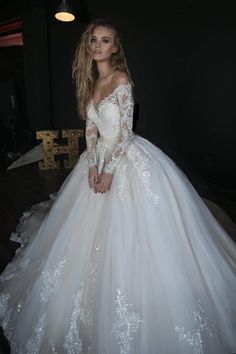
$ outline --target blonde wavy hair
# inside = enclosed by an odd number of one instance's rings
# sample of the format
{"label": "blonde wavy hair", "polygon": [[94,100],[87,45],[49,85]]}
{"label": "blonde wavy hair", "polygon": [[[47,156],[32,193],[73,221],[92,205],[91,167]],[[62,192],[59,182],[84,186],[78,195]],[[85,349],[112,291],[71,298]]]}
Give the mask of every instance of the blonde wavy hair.
{"label": "blonde wavy hair", "polygon": [[80,41],[75,51],[74,58],[72,66],[72,76],[75,81],[76,87],[76,92],[77,108],[81,119],[86,119],[87,107],[92,97],[96,81],[98,77],[98,73],[96,63],[92,58],[92,54],[90,50],[90,43],[91,37],[95,28],[99,26],[105,27],[113,30],[115,43],[118,49],[112,56],[110,60],[111,65],[114,70],[118,70],[126,73],[131,83],[130,73],[126,61],[123,49],[118,32],[113,24],[103,19],[99,19],[91,22],[83,33],[81,37]]}

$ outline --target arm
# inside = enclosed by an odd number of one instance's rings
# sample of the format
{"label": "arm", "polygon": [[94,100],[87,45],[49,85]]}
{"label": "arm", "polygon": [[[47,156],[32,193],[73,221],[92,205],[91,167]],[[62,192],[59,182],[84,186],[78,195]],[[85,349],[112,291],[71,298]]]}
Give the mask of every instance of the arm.
{"label": "arm", "polygon": [[88,118],[86,120],[86,134],[85,132],[86,138],[86,142],[88,153],[88,161],[89,167],[96,167],[97,163],[96,152],[96,145],[97,141],[98,129],[94,123]]}
{"label": "arm", "polygon": [[88,118],[87,117],[86,124],[86,143],[88,152],[88,156],[89,174],[88,179],[89,187],[94,190],[96,194],[98,190],[98,179],[97,168],[96,147],[98,131],[98,130],[95,124]]}
{"label": "arm", "polygon": [[121,136],[119,141],[113,151],[111,159],[107,162],[104,168],[103,172],[113,174],[120,160],[128,146],[130,142],[131,138],[133,134],[132,130],[133,124],[133,112],[134,104],[132,94],[132,89],[130,84],[126,83],[127,84],[120,84],[117,89],[117,98],[119,103],[120,111],[121,132]]}

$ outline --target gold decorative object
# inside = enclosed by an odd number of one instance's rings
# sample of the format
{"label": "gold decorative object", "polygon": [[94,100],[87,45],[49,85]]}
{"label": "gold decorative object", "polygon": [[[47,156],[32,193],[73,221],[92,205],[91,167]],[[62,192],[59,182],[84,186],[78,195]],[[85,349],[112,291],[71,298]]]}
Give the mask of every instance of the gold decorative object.
{"label": "gold decorative object", "polygon": [[79,138],[84,136],[84,131],[77,129],[62,129],[61,134],[62,134],[62,138],[66,138],[68,141],[68,145],[64,145],[56,144],[53,139],[59,139],[59,130],[45,130],[36,132],[36,136],[37,140],[42,140],[44,157],[44,160],[39,162],[39,169],[43,170],[48,169],[60,169],[60,161],[55,161],[55,156],[63,154],[68,154],[68,160],[64,160],[64,168],[72,168],[77,160],[79,156]]}

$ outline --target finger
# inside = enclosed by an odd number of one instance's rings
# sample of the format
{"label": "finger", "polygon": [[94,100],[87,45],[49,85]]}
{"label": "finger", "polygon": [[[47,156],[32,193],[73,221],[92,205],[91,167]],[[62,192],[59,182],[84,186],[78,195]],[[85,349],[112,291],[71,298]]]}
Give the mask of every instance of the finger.
{"label": "finger", "polygon": [[105,193],[107,189],[105,184],[103,187],[103,193]]}
{"label": "finger", "polygon": [[100,187],[99,192],[102,193],[103,193],[103,188]]}
{"label": "finger", "polygon": [[95,188],[94,181],[92,183],[92,188],[95,193]]}
{"label": "finger", "polygon": [[95,193],[97,193],[97,183],[94,183],[94,184],[93,188]]}
{"label": "finger", "polygon": [[95,188],[96,194],[99,190],[99,186],[97,182],[95,185]]}
{"label": "finger", "polygon": [[90,175],[88,179],[89,180],[89,184],[90,188],[93,188],[93,178],[94,180],[93,175]]}
{"label": "finger", "polygon": [[94,193],[97,193],[97,185],[94,181],[93,183],[93,189]]}
{"label": "finger", "polygon": [[91,187],[94,191],[94,180],[92,178],[91,183]]}

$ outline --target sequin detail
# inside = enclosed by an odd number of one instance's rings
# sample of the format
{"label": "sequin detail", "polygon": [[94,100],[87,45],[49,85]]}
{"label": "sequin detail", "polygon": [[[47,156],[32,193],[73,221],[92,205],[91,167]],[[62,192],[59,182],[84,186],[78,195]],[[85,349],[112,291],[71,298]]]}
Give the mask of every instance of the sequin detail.
{"label": "sequin detail", "polygon": [[18,313],[22,310],[23,305],[23,301],[20,301],[17,305],[16,309]]}
{"label": "sequin detail", "polygon": [[140,320],[140,315],[132,311],[128,311],[128,307],[132,306],[132,304],[125,304],[124,297],[120,289],[117,289],[116,301],[115,302],[117,306],[115,309],[116,314],[114,323],[113,324],[111,333],[114,334],[118,344],[120,347],[120,354],[128,354],[130,350],[130,342],[134,339],[133,334],[135,334],[139,327],[139,323],[144,321]]}
{"label": "sequin detail", "polygon": [[74,307],[71,318],[69,331],[68,332],[65,338],[65,342],[64,342],[63,346],[66,350],[68,354],[77,354],[82,352],[82,342],[80,338],[79,328],[78,321],[84,321],[84,310],[82,304],[84,290],[82,287],[74,297]]}
{"label": "sequin detail", "polygon": [[40,293],[40,301],[44,303],[45,303],[50,300],[50,299],[56,292],[58,287],[59,281],[64,271],[64,266],[67,260],[63,259],[59,264],[54,267],[54,270],[47,269],[42,272],[43,280],[42,278],[43,286]]}
{"label": "sequin detail", "polygon": [[[210,321],[206,315],[206,312],[200,300],[198,302],[197,311],[193,311],[194,319],[199,322],[199,326],[196,331],[187,331],[182,325],[181,327],[177,326],[176,325],[175,329],[179,335],[179,341],[186,340],[189,345],[193,347],[193,349],[194,353],[199,354],[204,354],[204,336],[206,335],[213,336],[214,334],[211,326],[211,322]],[[207,353],[206,350],[205,353]]]}
{"label": "sequin detail", "polygon": [[39,320],[33,331],[33,334],[31,338],[27,340],[27,347],[26,345],[27,350],[27,354],[38,354],[39,352],[43,336],[44,336],[46,323],[46,313],[44,313]]}
{"label": "sequin detail", "polygon": [[159,196],[152,191],[151,189],[150,176],[150,172],[148,169],[147,159],[143,158],[143,154],[133,143],[129,148],[127,154],[127,156],[131,159],[139,177],[141,181],[145,187],[148,197],[149,196],[153,199],[154,205],[157,205],[159,201]]}
{"label": "sequin detail", "polygon": [[57,352],[55,343],[51,340],[49,340],[50,353],[57,354],[59,354]]}

